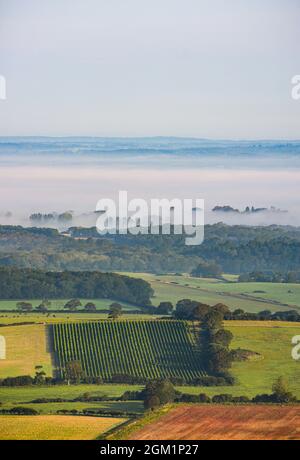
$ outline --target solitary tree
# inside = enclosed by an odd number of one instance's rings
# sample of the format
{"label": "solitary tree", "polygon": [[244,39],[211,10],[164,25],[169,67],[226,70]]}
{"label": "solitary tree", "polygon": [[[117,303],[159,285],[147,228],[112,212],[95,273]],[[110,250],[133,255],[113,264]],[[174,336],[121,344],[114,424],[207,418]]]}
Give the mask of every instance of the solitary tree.
{"label": "solitary tree", "polygon": [[107,316],[111,319],[117,319],[120,315],[121,317],[122,311],[122,305],[117,303],[112,303],[110,306],[109,315]]}
{"label": "solitary tree", "polygon": [[16,304],[18,310],[20,311],[27,312],[32,310],[32,308],[33,308],[31,303],[27,302],[25,302],[21,301]]}
{"label": "solitary tree", "polygon": [[146,399],[145,398],[144,405],[145,409],[150,409],[151,411],[155,409],[160,406],[160,400],[158,396],[154,395]]}
{"label": "solitary tree", "polygon": [[287,380],[282,376],[279,376],[275,381],[272,386],[273,394],[275,401],[280,403],[284,403],[296,401],[296,397],[290,392]]}
{"label": "solitary tree", "polygon": [[71,311],[75,311],[77,308],[78,307],[82,305],[80,300],[78,299],[70,299],[64,306],[64,308]]}
{"label": "solitary tree", "polygon": [[45,313],[48,311],[47,306],[44,304],[42,303],[36,307],[36,310],[40,312]]}
{"label": "solitary tree", "polygon": [[45,380],[46,374],[43,369],[43,366],[39,365],[35,366],[35,374],[34,383],[38,385],[41,385],[45,383]]}
{"label": "solitary tree", "polygon": [[66,379],[68,383],[73,382],[79,383],[81,379],[85,377],[85,374],[80,361],[78,360],[74,360],[66,363],[65,372]]}
{"label": "solitary tree", "polygon": [[85,310],[88,311],[96,311],[96,305],[92,302],[88,302],[84,307]]}
{"label": "solitary tree", "polygon": [[166,379],[167,380],[162,380],[152,381],[147,384],[144,391],[144,404],[145,408],[152,409],[160,405],[163,405],[174,401],[175,397],[175,391],[174,387],[170,381]]}

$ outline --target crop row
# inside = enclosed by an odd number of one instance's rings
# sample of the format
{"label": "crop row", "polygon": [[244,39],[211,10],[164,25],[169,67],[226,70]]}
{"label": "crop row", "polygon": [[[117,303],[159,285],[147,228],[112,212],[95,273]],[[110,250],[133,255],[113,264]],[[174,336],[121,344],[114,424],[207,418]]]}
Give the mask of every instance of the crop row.
{"label": "crop row", "polygon": [[201,354],[186,322],[180,321],[142,321],[107,321],[83,323],[63,323],[53,325],[54,350],[61,375],[64,375],[64,369],[67,361],[79,360],[87,376],[100,377],[108,379],[117,374],[124,374],[146,378],[179,377],[189,381],[204,374],[201,359]]}

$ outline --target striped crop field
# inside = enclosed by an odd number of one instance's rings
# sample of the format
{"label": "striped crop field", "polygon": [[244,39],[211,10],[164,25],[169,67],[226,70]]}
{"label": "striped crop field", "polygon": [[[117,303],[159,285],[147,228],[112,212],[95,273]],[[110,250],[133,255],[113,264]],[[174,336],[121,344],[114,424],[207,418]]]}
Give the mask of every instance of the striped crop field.
{"label": "striped crop field", "polygon": [[111,321],[80,323],[62,323],[52,325],[54,349],[58,369],[63,378],[64,370],[67,361],[79,360],[87,376],[100,377],[104,379],[110,379],[113,375],[124,374],[152,379],[167,377],[176,377],[183,378],[188,381],[205,374],[201,360],[201,354],[195,336],[188,323],[181,321],[162,320],[158,321]]}

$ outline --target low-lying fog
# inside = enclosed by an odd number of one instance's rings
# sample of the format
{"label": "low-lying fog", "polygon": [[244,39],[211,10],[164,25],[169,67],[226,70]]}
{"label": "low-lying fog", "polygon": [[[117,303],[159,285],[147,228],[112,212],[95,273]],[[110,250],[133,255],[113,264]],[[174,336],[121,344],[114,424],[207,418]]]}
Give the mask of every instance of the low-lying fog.
{"label": "low-lying fog", "polygon": [[[237,146],[226,149],[222,143],[223,152],[215,151],[211,152],[208,147],[195,146],[185,155],[183,145],[182,152],[157,148],[144,151],[139,145],[131,155],[129,150],[110,153],[106,151],[81,152],[79,143],[78,149],[80,154],[68,151],[65,155],[62,146],[59,152],[50,153],[35,145],[35,152],[24,143],[13,145],[0,142],[0,224],[11,224],[32,225],[28,215],[39,212],[43,213],[73,211],[73,219],[66,226],[80,225],[87,226],[95,225],[97,215],[93,213],[99,198],[113,198],[117,201],[119,190],[127,190],[129,198],[143,198],[147,200],[154,198],[193,198],[204,198],[206,224],[221,221],[230,224],[265,225],[271,224],[300,225],[300,178],[299,145],[293,142],[290,155],[289,148],[284,145],[284,151],[277,148],[273,156],[271,148],[263,146],[261,156],[259,147],[251,145],[241,148],[242,153],[236,153]],[[289,212],[230,213],[210,211],[217,205],[227,205],[243,210],[246,206],[258,208],[268,208],[272,206]],[[62,230],[67,224],[53,221],[44,226],[57,226]],[[71,149],[75,149],[73,140]]]}

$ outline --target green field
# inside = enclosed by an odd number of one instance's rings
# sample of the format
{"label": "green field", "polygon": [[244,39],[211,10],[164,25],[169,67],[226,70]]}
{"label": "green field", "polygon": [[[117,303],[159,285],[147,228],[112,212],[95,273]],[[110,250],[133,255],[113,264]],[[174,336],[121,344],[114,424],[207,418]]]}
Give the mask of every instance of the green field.
{"label": "green field", "polygon": [[[171,301],[175,306],[178,300],[187,298],[209,304],[224,303],[232,310],[240,308],[250,312],[258,312],[264,310],[269,310],[273,312],[281,310],[300,309],[300,284],[276,283],[238,283],[236,275],[225,275],[223,280],[211,278],[197,278],[186,275],[159,275],[143,273],[122,272],[125,274],[137,278],[141,278],[149,282],[154,290],[154,296],[151,303],[156,306],[163,301]],[[65,318],[70,315],[74,320],[106,318],[106,314],[98,313],[66,313],[63,308],[68,299],[51,300],[48,315],[52,318]],[[8,311],[16,310],[17,300],[0,300],[0,324]],[[83,306],[89,301],[93,302],[98,310],[108,310],[110,305],[113,301],[109,299],[80,299]],[[123,317],[129,316],[130,311],[139,310],[137,306],[132,305],[121,302],[123,306]],[[26,313],[26,317],[38,315],[43,320],[49,321],[49,316],[36,313]],[[40,304],[41,300],[25,300],[33,304],[34,308]],[[25,314],[12,313],[23,318]],[[60,311],[54,313],[53,310]]]}
{"label": "green field", "polygon": [[[23,407],[30,408],[37,410],[41,414],[56,414],[60,410],[66,410],[70,411],[75,409],[80,412],[87,410],[96,412],[101,411],[101,415],[104,414],[117,414],[121,413],[123,414],[127,413],[134,414],[141,414],[144,410],[142,401],[128,401],[124,402],[120,401],[102,401],[100,402],[60,402],[54,403],[50,402],[40,403],[30,403],[22,404]],[[10,409],[16,405],[13,403],[6,403],[1,406],[2,409]]]}
{"label": "green field", "polygon": [[233,294],[244,294],[261,299],[265,301],[273,301],[288,305],[295,308],[300,309],[300,284],[286,283],[254,283],[225,283],[214,285],[214,291],[219,292]]}
{"label": "green field", "polygon": [[[300,309],[300,284],[278,283],[238,283],[236,275],[224,275],[224,280],[209,278],[197,278],[186,275],[157,275],[145,273],[129,273],[125,273],[130,276],[140,277],[149,282],[154,290],[155,294],[152,300],[153,305],[157,305],[162,301],[170,301],[175,305],[177,301],[186,298],[213,305],[220,302],[226,304],[232,310],[240,308],[250,312],[257,312],[268,309],[273,312],[281,310]],[[254,291],[265,291],[263,293]]]}
{"label": "green field", "polygon": [[181,388],[181,390],[190,393],[197,393],[204,392],[211,396],[222,393],[229,393],[235,396],[244,395],[251,397],[263,393],[271,393],[272,385],[276,378],[282,375],[287,379],[291,390],[300,400],[300,362],[293,360],[291,354],[292,346],[291,341],[293,336],[300,335],[300,325],[295,325],[295,323],[277,322],[227,321],[225,325],[233,334],[232,348],[241,348],[255,351],[261,355],[261,359],[233,363],[231,373],[237,378],[237,384],[233,386],[219,387],[189,387]]}
{"label": "green field", "polygon": [[[270,392],[272,383],[280,374],[287,377],[294,392],[300,397],[300,368],[299,363],[291,358],[291,342],[293,335],[300,335],[300,325],[293,323],[271,322],[235,321],[225,322],[225,327],[230,329],[234,336],[232,348],[242,347],[260,353],[262,358],[258,360],[234,363],[232,372],[238,380],[238,384],[232,387],[213,387],[199,388],[187,387],[184,391],[193,392],[204,391],[209,394],[228,392],[235,395],[244,394],[250,396],[264,392]],[[7,339],[8,359],[0,361],[0,378],[25,374],[34,374],[34,365],[43,364],[47,374],[51,375],[53,361],[50,351],[46,346],[45,326],[40,324],[32,326],[17,326],[1,328],[1,332]],[[54,397],[58,395],[56,386],[43,388],[36,387],[28,388],[8,388],[0,387],[0,402],[8,401],[19,402],[44,397]],[[103,385],[99,386],[91,385],[59,386],[59,396],[71,399],[85,392],[95,392],[99,395],[120,396],[126,389],[126,385]],[[133,347],[130,342],[126,343],[125,353],[133,360],[136,347],[141,348],[139,342],[134,339]],[[142,375],[140,369],[144,366],[138,358],[135,362],[137,375]],[[147,361],[153,364],[153,368],[157,370],[158,363],[151,360],[151,356],[146,354]],[[158,350],[164,356],[168,349],[164,346]],[[120,348],[118,344],[115,349],[117,355]],[[158,320],[156,324],[163,324]],[[112,358],[109,363],[113,362]]]}
{"label": "green field", "polygon": [[191,327],[187,322],[179,321],[124,321],[63,324],[55,324],[51,326],[53,337],[54,349],[57,365],[63,377],[66,363],[72,360],[80,360],[87,376],[98,376],[108,379],[117,374],[124,374],[146,378],[179,377],[191,380],[204,374],[201,357],[201,353]]}
{"label": "green field", "polygon": [[[94,411],[100,411],[102,415],[109,414],[133,414],[140,415],[144,410],[142,401],[117,401],[77,402],[79,401],[34,403],[31,401],[41,398],[56,398],[58,397],[70,400],[86,395],[100,397],[118,397],[128,390],[140,390],[141,386],[137,386],[119,385],[111,384],[109,385],[72,385],[17,387],[0,387],[0,401],[2,409],[9,409],[17,405],[37,410],[40,414],[45,415],[47,414],[52,415],[56,414],[58,410],[76,410],[82,412],[85,410]],[[8,419],[3,418],[4,422]]]}
{"label": "green field", "polygon": [[109,384],[98,385],[81,384],[77,385],[66,385],[48,386],[4,387],[0,386],[0,402],[14,404],[22,405],[23,402],[27,403],[33,400],[41,398],[56,398],[58,397],[66,399],[73,399],[83,395],[83,394],[88,393],[92,396],[105,397],[118,397],[128,390],[140,390],[142,386],[133,385],[127,386],[129,385]]}
{"label": "green field", "polygon": [[[79,310],[82,310],[85,304],[89,302],[93,302],[96,306],[96,309],[101,310],[109,310],[110,304],[117,301],[110,299],[78,299],[82,302],[82,307],[78,307]],[[71,299],[50,299],[51,304],[48,308],[49,311],[56,310],[60,310],[64,313],[64,305]],[[21,300],[0,300],[0,310],[10,311],[11,310],[17,310],[16,304]],[[134,310],[139,310],[139,307],[123,302],[119,302],[123,307],[123,312]],[[27,302],[32,303],[33,309],[40,305],[43,299],[23,299]]]}
{"label": "green field", "polygon": [[[100,313],[94,313],[76,312],[68,313],[64,312],[60,313],[49,313],[45,314],[37,313],[20,313],[9,312],[5,313],[0,313],[0,325],[8,325],[16,323],[28,322],[32,322],[41,324],[45,324],[78,322],[90,322],[104,320],[108,320],[108,314]],[[147,320],[159,318],[161,317],[161,315],[139,314],[132,314],[125,312],[121,315],[120,320]]]}
{"label": "green field", "polygon": [[[55,347],[63,369],[65,360],[80,359],[87,375],[100,375],[108,379],[112,374],[122,373],[153,378],[167,375],[182,376],[188,379],[202,374],[201,359],[201,351],[196,348],[193,324],[185,322],[162,320],[139,320],[140,315],[124,315],[122,320],[114,321],[95,321],[108,315],[81,313],[58,313],[54,315],[22,314],[7,313],[0,318],[0,323],[8,321],[19,322],[36,318],[41,324],[0,327],[0,334],[5,336],[7,343],[7,360],[0,360],[0,378],[25,374],[34,375],[36,365],[43,365],[47,375],[51,374],[57,363],[54,357],[52,328],[56,337]],[[254,351],[260,354],[258,359],[234,363],[231,372],[238,380],[235,386],[204,387],[186,386],[176,388],[182,392],[194,394],[205,393],[211,396],[222,393],[229,393],[235,396],[244,395],[251,397],[263,393],[270,393],[275,379],[282,375],[288,380],[290,389],[300,400],[300,365],[291,356],[292,345],[291,341],[293,336],[300,335],[300,324],[284,322],[252,321],[224,321],[225,327],[233,333],[232,348],[241,348]],[[110,414],[127,418],[133,414],[140,415],[144,410],[142,401],[93,401],[80,402],[71,400],[87,393],[91,396],[112,397],[119,397],[127,390],[140,390],[143,386],[110,384],[96,385],[74,385],[63,385],[20,387],[0,387],[0,401],[2,409],[9,409],[18,405],[34,408],[44,417],[54,417],[58,410],[99,411],[104,415]],[[257,286],[221,283],[216,280],[189,279],[194,288],[200,282],[216,290],[220,288],[236,289],[235,294],[240,295],[239,288],[256,290]],[[2,416],[1,420],[5,438],[8,431],[13,430],[17,438],[23,435],[22,418],[18,417]],[[169,276],[166,281],[157,281],[169,290],[188,288],[182,285],[164,284],[176,282],[184,283],[189,277]],[[60,403],[54,402],[32,403],[37,398],[66,398],[70,401]],[[287,286],[282,284],[277,292],[272,292],[273,285],[268,284],[263,288],[267,295],[280,295]],[[70,436],[79,436],[80,426],[75,424],[81,417],[77,417],[74,422],[70,419]],[[33,433],[37,437],[37,430],[31,422],[26,424],[26,429]],[[65,416],[59,416],[56,420],[60,423]],[[96,435],[107,429],[101,427]],[[48,431],[48,419],[44,418]],[[93,417],[100,422],[104,419]]]}
{"label": "green field", "polygon": [[[300,400],[300,369],[299,362],[293,360],[291,356],[291,340],[293,336],[300,334],[300,327],[293,323],[275,322],[230,321],[225,323],[225,327],[232,331],[234,338],[232,344],[233,348],[241,347],[257,352],[261,355],[260,359],[234,363],[231,372],[237,379],[238,383],[234,386],[218,387],[204,387],[186,386],[177,388],[182,392],[199,394],[203,392],[211,396],[222,393],[229,393],[236,396],[241,395],[252,397],[260,393],[270,393],[274,381],[280,374],[287,378],[291,390]],[[67,399],[73,399],[87,393],[93,396],[120,397],[126,390],[140,390],[141,386],[108,384],[104,385],[70,385],[19,387],[0,387],[0,401],[4,407],[11,407],[15,405],[22,405],[38,398],[54,398],[59,397]],[[28,404],[28,407],[34,407],[44,414],[53,413],[59,409],[71,408],[79,410],[93,407],[109,412],[117,411],[138,412],[143,410],[140,402],[104,402],[94,403],[69,403],[56,403]],[[26,331],[30,326],[19,326],[20,330]]]}

